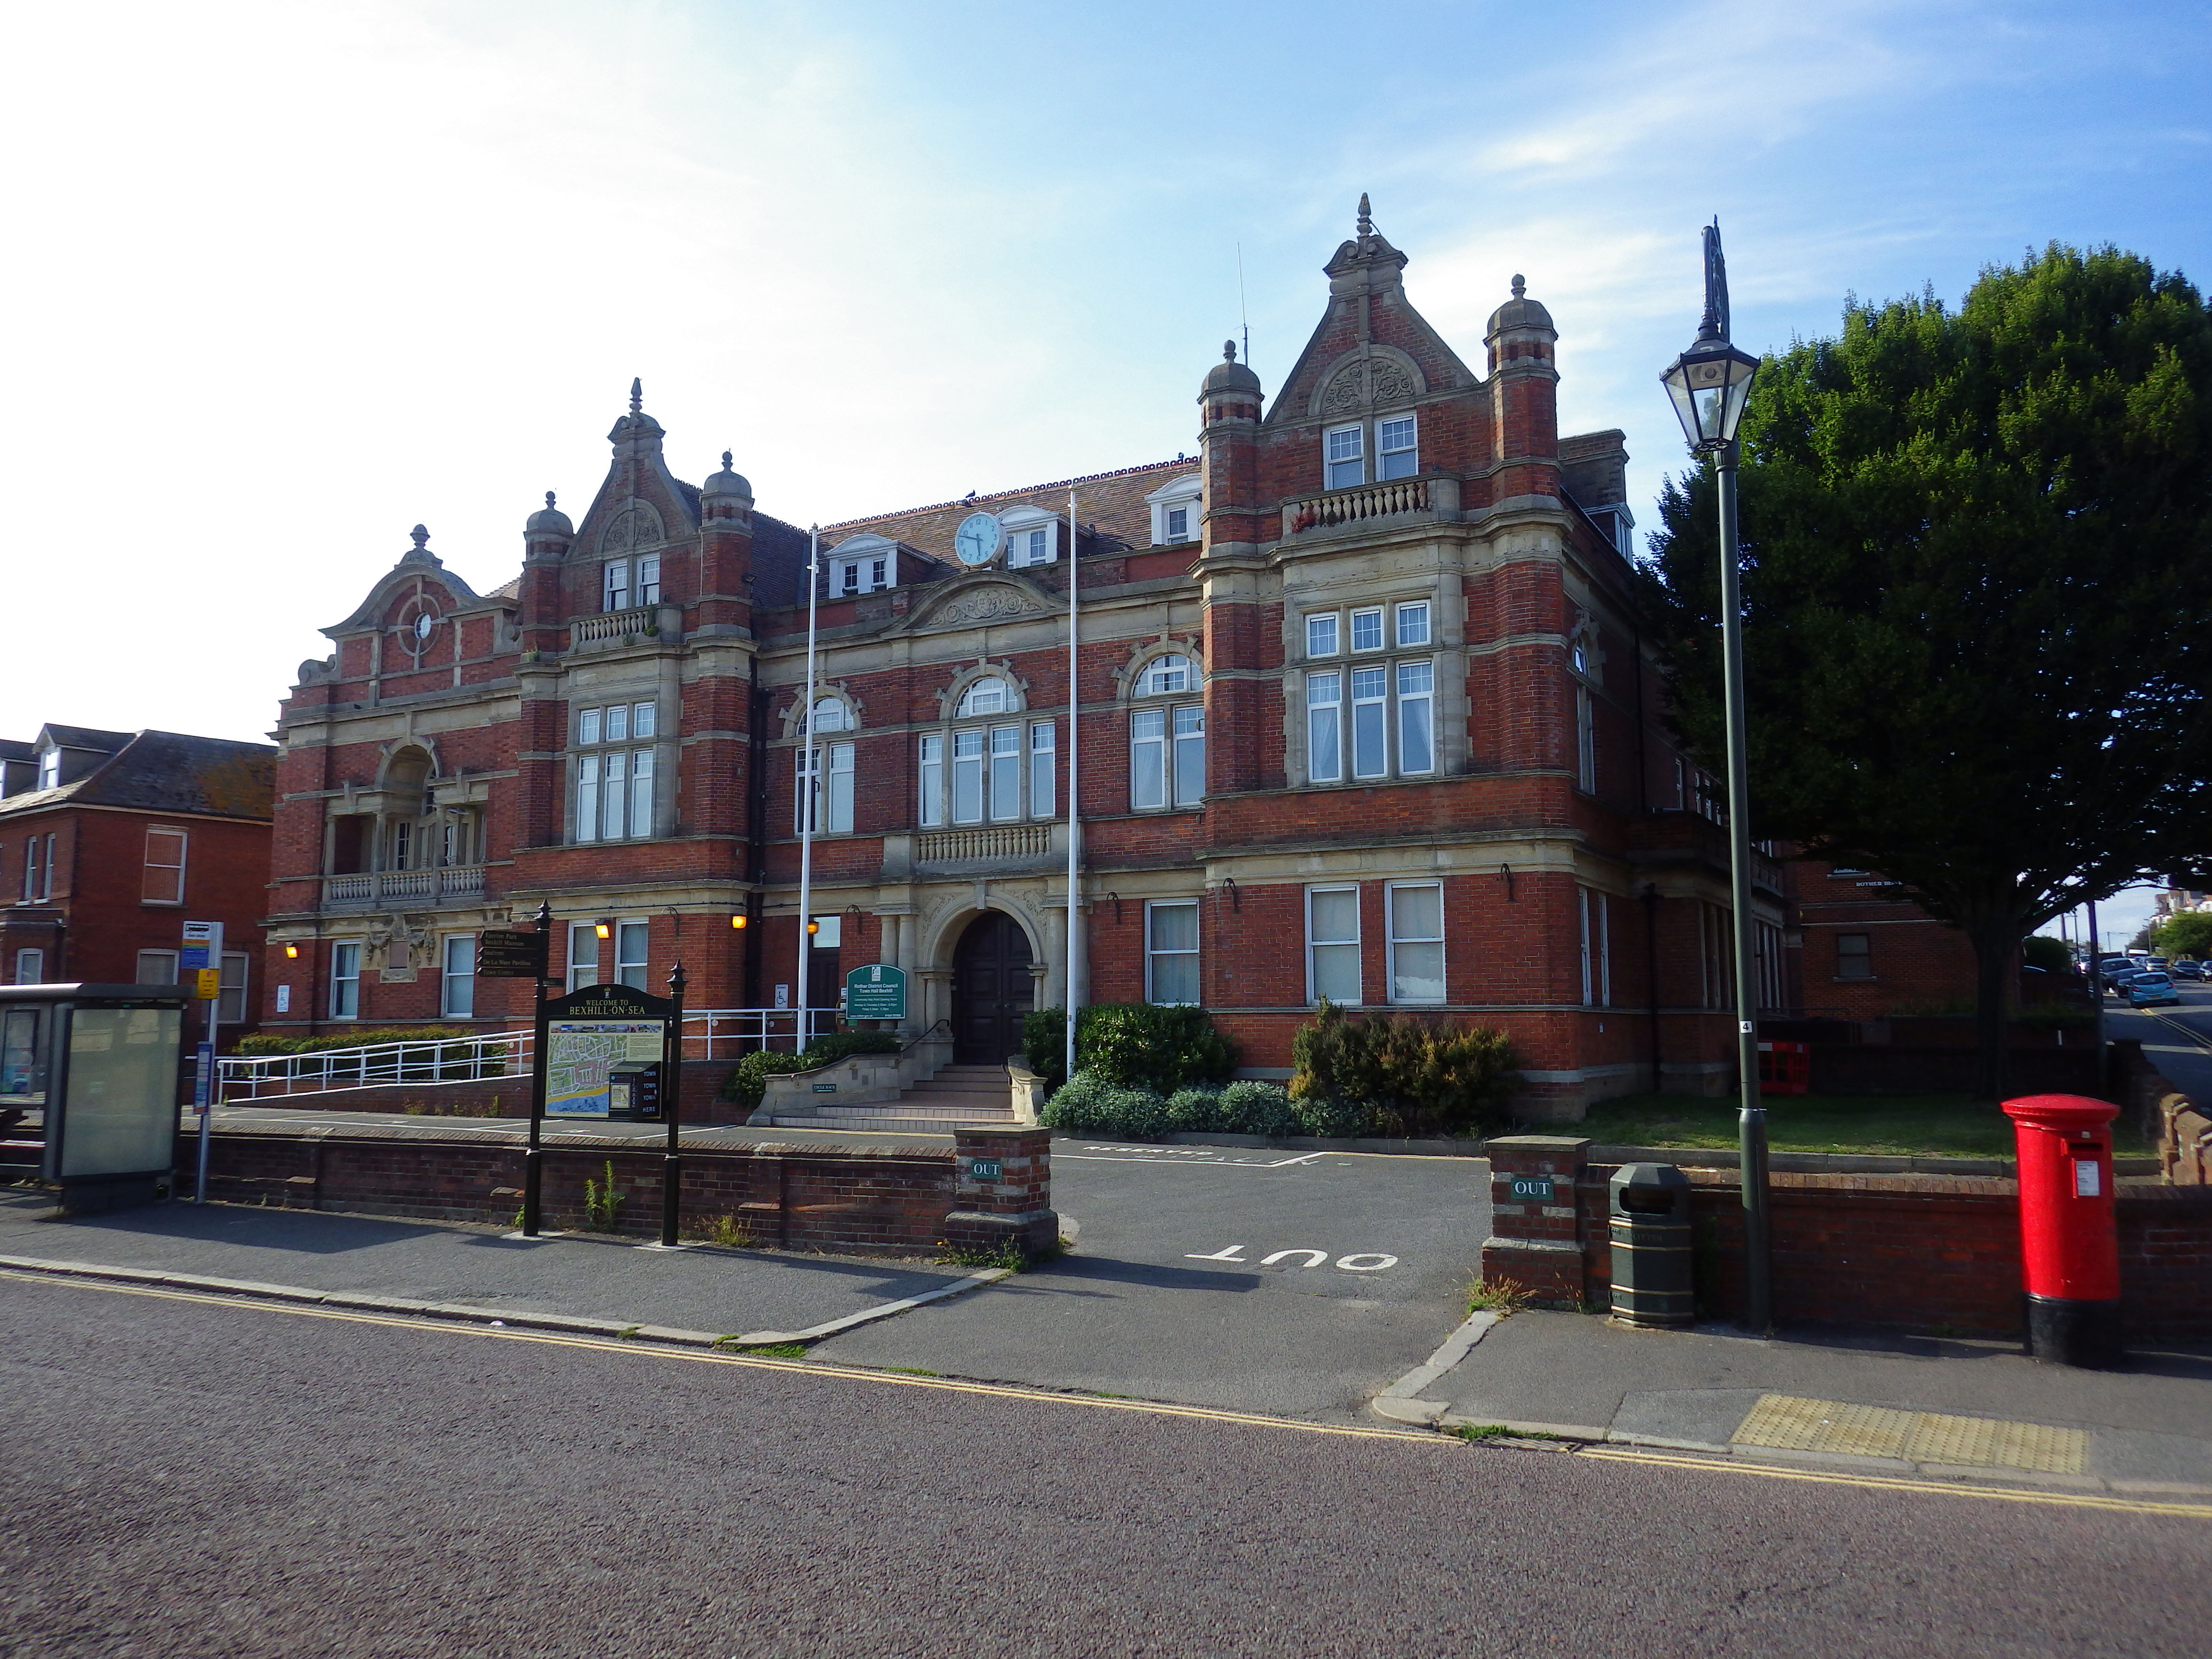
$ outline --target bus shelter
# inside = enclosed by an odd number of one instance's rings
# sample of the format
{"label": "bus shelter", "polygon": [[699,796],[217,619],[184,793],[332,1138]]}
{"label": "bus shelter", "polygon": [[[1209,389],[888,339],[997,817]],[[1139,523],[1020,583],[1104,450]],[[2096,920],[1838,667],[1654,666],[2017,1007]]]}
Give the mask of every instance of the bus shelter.
{"label": "bus shelter", "polygon": [[5,1117],[9,1159],[58,1189],[62,1209],[83,1213],[152,1202],[167,1194],[173,1170],[186,988],[172,985],[82,983],[0,987],[0,1117]]}

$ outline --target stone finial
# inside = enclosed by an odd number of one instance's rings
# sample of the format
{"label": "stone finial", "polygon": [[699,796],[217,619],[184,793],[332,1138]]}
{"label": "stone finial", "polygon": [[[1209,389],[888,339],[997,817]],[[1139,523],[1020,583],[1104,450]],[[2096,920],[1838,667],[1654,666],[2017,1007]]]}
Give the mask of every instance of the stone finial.
{"label": "stone finial", "polygon": [[419,523],[410,532],[414,546],[418,551],[425,549],[429,534],[425,526]]}
{"label": "stone finial", "polygon": [[641,412],[641,377],[634,377],[633,382],[629,395],[629,410],[632,414],[635,415]]}
{"label": "stone finial", "polygon": [[1235,362],[1237,356],[1237,349],[1235,340],[1224,340],[1224,362]]}
{"label": "stone finial", "polygon": [[1511,277],[1510,287],[1511,295],[1516,300],[1523,299],[1525,293],[1525,277],[1520,274],[1516,274]]}
{"label": "stone finial", "polygon": [[726,471],[732,470],[733,451],[726,448],[721,453],[722,468]]}
{"label": "stone finial", "polygon": [[556,507],[556,492],[548,489],[544,495],[545,507],[550,510]]}
{"label": "stone finial", "polygon": [[1358,212],[1357,234],[1362,239],[1373,235],[1374,230],[1368,193],[1363,192],[1359,199]]}

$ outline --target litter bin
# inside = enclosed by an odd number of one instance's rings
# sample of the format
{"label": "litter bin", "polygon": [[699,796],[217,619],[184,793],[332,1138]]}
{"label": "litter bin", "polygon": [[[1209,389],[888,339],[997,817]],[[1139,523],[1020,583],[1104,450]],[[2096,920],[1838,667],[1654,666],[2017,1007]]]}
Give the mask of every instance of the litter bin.
{"label": "litter bin", "polygon": [[1689,1182],[1679,1167],[1656,1164],[1632,1164],[1620,1167],[1610,1182],[1611,1310],[1614,1322],[1640,1328],[1681,1328],[1694,1321]]}
{"label": "litter bin", "polygon": [[2111,1123],[2118,1109],[2110,1103],[2081,1097],[2045,1095],[2004,1102],[2003,1109],[2015,1124],[2027,1352],[2038,1359],[2087,1368],[2112,1368],[2121,1361],[2118,1263],[2112,1168]]}
{"label": "litter bin", "polygon": [[610,1121],[660,1121],[660,1066],[647,1063],[617,1066],[610,1072],[609,1115]]}

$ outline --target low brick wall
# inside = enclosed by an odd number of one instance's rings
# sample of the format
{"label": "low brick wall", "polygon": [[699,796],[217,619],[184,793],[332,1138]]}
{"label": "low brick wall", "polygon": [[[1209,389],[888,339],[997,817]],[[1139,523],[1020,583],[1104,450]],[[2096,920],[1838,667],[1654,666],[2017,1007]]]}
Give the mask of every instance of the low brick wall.
{"label": "low brick wall", "polygon": [[[1978,1050],[1966,1047],[1818,1042],[1813,1045],[1809,1085],[1813,1094],[1883,1095],[1980,1092]],[[2044,1093],[2100,1095],[2100,1055],[2093,1041],[2075,1047],[2012,1047],[2007,1057],[2008,1092],[2013,1097]]]}
{"label": "low brick wall", "polygon": [[[756,1140],[681,1151],[679,1226],[686,1235],[704,1233],[722,1218],[736,1218],[762,1246],[906,1255],[933,1253],[943,1246],[988,1249],[1010,1239],[1032,1255],[1056,1243],[1059,1222],[1051,1206],[1049,1138],[1042,1129],[980,1127],[957,1130],[954,1146],[882,1150]],[[210,1197],[298,1207],[428,1219],[512,1223],[520,1207],[525,1154],[520,1139],[441,1136],[427,1124],[423,1132],[358,1127],[270,1132],[249,1126],[220,1130],[210,1139]],[[566,1138],[544,1153],[543,1219],[547,1228],[579,1229],[585,1224],[585,1182],[604,1180],[609,1165],[623,1202],[617,1231],[646,1238],[659,1234],[664,1154],[629,1140]],[[179,1141],[178,1169],[191,1169],[197,1143]],[[977,1158],[998,1163],[995,1179],[975,1178]]]}
{"label": "low brick wall", "polygon": [[[1884,1326],[1930,1334],[2018,1336],[2023,1333],[2017,1188],[2013,1180],[1986,1177],[1772,1174],[1770,1178],[1773,1310],[1778,1320]],[[1616,1166],[1586,1162],[1587,1143],[1560,1137],[1509,1137],[1491,1142],[1494,1224],[1481,1254],[1485,1278],[1513,1278],[1549,1305],[1602,1304],[1609,1298],[1608,1184]],[[2126,1337],[2138,1344],[2212,1340],[2212,1189],[2123,1182],[2116,1202]],[[1731,1170],[1690,1170],[1698,1298],[1702,1317],[1733,1318],[1742,1311],[1741,1191]],[[1515,1198],[1514,1176],[1549,1178],[1556,1200],[1548,1204]]]}

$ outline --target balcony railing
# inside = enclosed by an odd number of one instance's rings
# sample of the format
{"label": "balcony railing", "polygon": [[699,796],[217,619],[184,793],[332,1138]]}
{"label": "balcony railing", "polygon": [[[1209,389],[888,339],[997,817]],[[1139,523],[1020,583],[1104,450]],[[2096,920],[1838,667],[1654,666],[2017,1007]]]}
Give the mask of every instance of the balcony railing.
{"label": "balcony railing", "polygon": [[1456,519],[1460,503],[1459,479],[1431,473],[1418,477],[1349,487],[1291,500],[1283,506],[1283,533],[1286,538],[1304,532],[1330,529],[1416,514]]}
{"label": "balcony railing", "polygon": [[643,637],[657,632],[659,605],[649,605],[584,617],[571,623],[571,646],[581,646],[632,637]]}
{"label": "balcony railing", "polygon": [[469,900],[482,896],[484,887],[484,866],[477,865],[420,870],[387,871],[324,877],[322,904],[328,908],[374,908],[386,904],[404,902],[420,903]]}
{"label": "balcony railing", "polygon": [[981,860],[1023,860],[1045,856],[1052,851],[1052,824],[1045,823],[969,828],[924,833],[915,839],[915,857],[919,862],[932,863]]}

